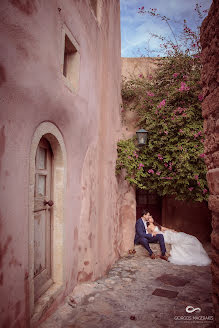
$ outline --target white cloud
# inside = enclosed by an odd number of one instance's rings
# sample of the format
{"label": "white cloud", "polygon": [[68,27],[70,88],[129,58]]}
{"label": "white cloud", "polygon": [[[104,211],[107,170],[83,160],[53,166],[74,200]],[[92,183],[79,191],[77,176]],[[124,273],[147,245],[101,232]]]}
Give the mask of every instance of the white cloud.
{"label": "white cloud", "polygon": [[[121,27],[122,49],[122,56],[132,56],[137,50],[138,47],[143,51],[145,47],[148,47],[148,43],[151,49],[158,49],[160,42],[159,40],[151,38],[150,32],[160,35],[171,35],[168,26],[163,22],[158,19],[147,14],[145,15],[138,14],[138,8],[144,6],[146,11],[152,8],[157,8],[159,13],[168,17],[178,22],[183,22],[183,19],[191,20],[192,24],[194,24],[194,20],[193,13],[197,0],[167,0],[169,1],[161,0],[120,0],[121,14]],[[204,4],[203,9],[209,8],[212,0],[203,0]],[[176,25],[173,29],[177,31]]]}

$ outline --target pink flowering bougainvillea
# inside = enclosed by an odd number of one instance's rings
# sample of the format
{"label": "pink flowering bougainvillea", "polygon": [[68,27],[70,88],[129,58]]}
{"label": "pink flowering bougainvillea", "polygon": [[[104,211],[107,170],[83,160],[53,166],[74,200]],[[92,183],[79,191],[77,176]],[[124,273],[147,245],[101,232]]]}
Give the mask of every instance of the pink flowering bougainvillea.
{"label": "pink flowering bougainvillea", "polygon": [[180,74],[178,73],[174,73],[173,76],[175,78]]}
{"label": "pink flowering bougainvillea", "polygon": [[163,99],[159,104],[157,107],[160,108],[162,108],[164,105],[165,107],[166,99]]}
{"label": "pink flowering bougainvillea", "polygon": [[204,98],[202,94],[199,94],[198,97],[199,101],[203,101]]}
{"label": "pink flowering bougainvillea", "polygon": [[147,92],[147,94],[149,97],[153,97],[155,94],[152,92]]}
{"label": "pink flowering bougainvillea", "polygon": [[187,91],[191,90],[189,89],[191,88],[187,86],[185,82],[181,82],[181,85],[179,89],[180,92]]}
{"label": "pink flowering bougainvillea", "polygon": [[[197,201],[208,200],[208,190],[206,178],[206,168],[205,163],[203,121],[201,110],[201,103],[204,99],[201,88],[200,81],[201,62],[200,57],[200,48],[198,32],[193,31],[184,21],[183,28],[183,34],[185,38],[185,43],[181,42],[182,38],[175,45],[172,41],[168,43],[164,37],[163,49],[165,53],[164,58],[160,57],[158,68],[153,76],[141,76],[122,83],[122,91],[123,105],[126,110],[134,110],[138,119],[138,126],[149,131],[147,146],[139,148],[137,144],[136,137],[118,142],[118,159],[116,169],[118,175],[123,169],[127,180],[138,188],[156,192],[160,195],[173,195],[178,199],[187,199]],[[169,23],[169,21],[165,16],[161,16],[155,9],[147,11],[151,16],[155,16]],[[144,7],[140,7],[139,11],[142,15],[147,12]],[[179,44],[183,44],[182,49]]]}

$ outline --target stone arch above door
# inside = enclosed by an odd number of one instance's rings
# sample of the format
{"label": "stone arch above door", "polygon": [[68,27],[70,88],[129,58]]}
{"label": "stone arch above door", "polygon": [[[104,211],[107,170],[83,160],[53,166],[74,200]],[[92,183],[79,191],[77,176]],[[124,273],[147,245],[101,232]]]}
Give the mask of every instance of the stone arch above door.
{"label": "stone arch above door", "polygon": [[[63,262],[64,240],[64,198],[66,183],[66,151],[64,141],[61,133],[57,127],[51,122],[42,122],[36,129],[32,138],[30,153],[29,180],[29,300],[30,312],[32,317],[31,322],[37,322],[43,310],[47,307],[51,297],[54,297],[63,285]],[[53,186],[53,197],[54,203],[52,227],[52,255],[51,259],[52,277],[54,284],[40,298],[41,310],[37,305],[37,312],[34,302],[34,280],[33,282],[34,274],[34,222],[33,218],[34,204],[35,165],[36,150],[42,137],[46,139],[50,143],[53,155],[53,176],[52,180]]]}

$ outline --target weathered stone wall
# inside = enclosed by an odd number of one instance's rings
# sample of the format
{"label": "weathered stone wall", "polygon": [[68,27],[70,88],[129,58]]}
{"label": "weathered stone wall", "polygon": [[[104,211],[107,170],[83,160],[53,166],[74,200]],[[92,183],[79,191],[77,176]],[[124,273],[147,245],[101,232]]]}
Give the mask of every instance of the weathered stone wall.
{"label": "weathered stone wall", "polygon": [[158,63],[160,59],[158,58],[143,57],[135,58],[128,58],[125,57],[121,58],[121,69],[122,77],[129,79],[129,78],[133,77],[137,77],[142,75],[145,77],[150,78],[154,73],[157,67],[157,63]]}
{"label": "weathered stone wall", "polygon": [[212,223],[213,231],[211,235],[211,240],[213,251],[212,265],[213,299],[215,310],[216,320],[219,324],[219,77],[218,73],[219,61],[219,0],[213,0],[213,2],[208,15],[203,22],[201,29],[202,61],[203,65],[202,76],[203,93],[204,99],[202,109],[204,120],[204,128],[206,136],[205,147],[205,161],[208,169],[207,178],[210,191],[209,207],[212,212]]}

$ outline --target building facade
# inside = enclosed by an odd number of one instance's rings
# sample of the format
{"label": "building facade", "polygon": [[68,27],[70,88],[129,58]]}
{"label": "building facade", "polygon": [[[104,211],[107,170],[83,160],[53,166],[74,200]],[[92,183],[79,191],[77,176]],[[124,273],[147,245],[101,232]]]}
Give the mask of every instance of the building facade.
{"label": "building facade", "polygon": [[120,9],[118,0],[78,0],[74,1],[18,0],[2,0],[0,6],[0,100],[1,104],[0,137],[1,212],[0,219],[0,314],[1,328],[35,326],[57,307],[78,283],[88,280],[94,280],[103,275],[119,256],[125,245],[121,246],[122,235],[119,208],[121,204],[121,189],[115,176],[116,145],[120,131],[120,76]]}

